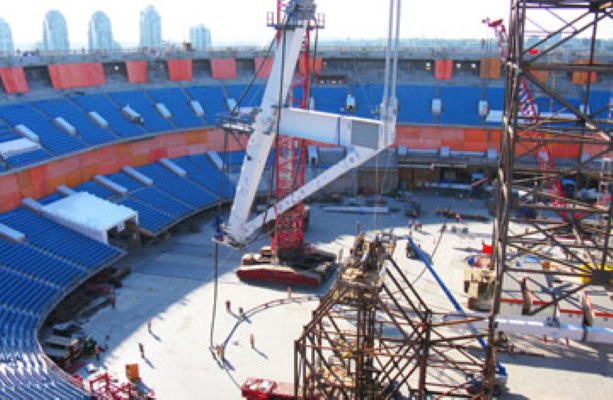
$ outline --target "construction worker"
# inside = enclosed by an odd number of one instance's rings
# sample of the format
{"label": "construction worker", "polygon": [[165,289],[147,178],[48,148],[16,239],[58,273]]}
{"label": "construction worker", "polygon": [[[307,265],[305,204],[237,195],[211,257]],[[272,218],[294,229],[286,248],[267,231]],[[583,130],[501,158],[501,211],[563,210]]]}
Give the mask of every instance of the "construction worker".
{"label": "construction worker", "polygon": [[214,239],[218,241],[223,241],[224,237],[223,225],[223,221],[220,215],[216,215],[214,222],[215,232]]}
{"label": "construction worker", "polygon": [[504,332],[503,331],[499,331],[498,333],[498,337],[496,341],[497,348],[498,347],[502,349],[508,349],[510,344],[508,339]]}
{"label": "construction worker", "polygon": [[410,241],[407,241],[406,248],[406,257],[409,258],[414,258],[415,256],[415,254],[412,248]]}

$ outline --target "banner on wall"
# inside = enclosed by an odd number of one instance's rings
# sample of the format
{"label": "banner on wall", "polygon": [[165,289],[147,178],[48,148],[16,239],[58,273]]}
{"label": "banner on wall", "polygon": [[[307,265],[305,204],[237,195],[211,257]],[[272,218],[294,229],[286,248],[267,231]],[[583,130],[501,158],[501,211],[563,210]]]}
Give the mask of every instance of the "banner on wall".
{"label": "banner on wall", "polygon": [[62,64],[48,65],[48,69],[52,85],[54,89],[68,89],[104,85],[106,81],[102,64],[100,63],[79,63],[77,64]]}
{"label": "banner on wall", "polygon": [[129,83],[147,83],[147,61],[126,61],[126,67],[128,78]]}
{"label": "banner on wall", "polygon": [[23,93],[29,92],[29,86],[25,78],[24,72],[22,67],[9,67],[5,68],[0,68],[0,78],[2,82],[4,89],[7,94]]}

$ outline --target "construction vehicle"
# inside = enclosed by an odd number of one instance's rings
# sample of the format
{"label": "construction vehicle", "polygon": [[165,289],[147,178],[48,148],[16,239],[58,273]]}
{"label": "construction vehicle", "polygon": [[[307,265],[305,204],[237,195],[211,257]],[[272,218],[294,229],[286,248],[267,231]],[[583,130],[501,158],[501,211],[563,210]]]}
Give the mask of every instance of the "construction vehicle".
{"label": "construction vehicle", "polygon": [[469,263],[464,270],[464,292],[467,293],[467,308],[471,310],[480,311],[490,311],[493,299],[495,286],[495,273],[486,265],[477,266]]}
{"label": "construction vehicle", "polygon": [[[215,241],[237,248],[242,248],[258,239],[262,227],[272,220],[276,220],[271,246],[242,260],[249,262],[237,268],[237,275],[243,280],[301,284],[311,286],[323,282],[334,266],[336,255],[318,250],[304,243],[302,227],[303,215],[302,201],[350,170],[362,164],[394,143],[397,108],[395,88],[396,80],[398,40],[394,44],[393,58],[391,46],[391,28],[386,60],[384,95],[380,110],[380,120],[368,119],[294,108],[286,106],[293,76],[304,40],[312,26],[319,26],[314,0],[292,0],[286,6],[283,20],[271,25],[277,29],[277,41],[274,59],[259,111],[249,129],[250,135],[242,168],[229,218],[222,235],[216,235]],[[275,155],[296,154],[297,140],[301,139],[348,147],[346,157],[307,183],[302,185],[299,176],[304,170],[303,157],[293,157],[277,163],[277,201],[250,221],[249,215],[270,150],[281,133],[292,138],[288,141],[283,139],[288,147],[276,150]],[[283,216],[288,211],[292,216],[288,219]],[[292,160],[301,164],[291,166]],[[283,192],[282,197],[279,192],[281,187]],[[312,275],[319,276],[316,280]]]}
{"label": "construction vehicle", "polygon": [[294,385],[289,383],[283,383],[267,379],[255,378],[250,377],[246,379],[244,383],[241,386],[241,394],[243,398],[250,400],[272,400],[295,399],[294,394]]}
{"label": "construction vehicle", "polygon": [[130,399],[139,400],[152,400],[156,398],[154,390],[143,386],[138,383],[127,382],[125,383],[118,383],[107,373],[103,373],[89,381],[90,391],[95,399],[112,400],[126,400]]}

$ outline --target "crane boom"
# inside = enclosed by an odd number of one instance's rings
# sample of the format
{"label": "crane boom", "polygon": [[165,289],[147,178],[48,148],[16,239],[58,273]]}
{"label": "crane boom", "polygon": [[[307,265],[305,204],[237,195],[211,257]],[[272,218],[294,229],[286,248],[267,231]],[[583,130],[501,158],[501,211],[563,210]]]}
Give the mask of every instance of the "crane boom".
{"label": "crane boom", "polygon": [[[242,247],[254,237],[261,226],[322,188],[351,169],[360,165],[394,143],[397,108],[395,90],[385,91],[393,95],[384,96],[380,111],[380,121],[285,107],[303,40],[306,34],[309,21],[315,18],[315,0],[292,0],[287,4],[285,21],[281,24],[282,34],[277,44],[273,63],[259,111],[252,126],[244,160],[223,242],[235,247]],[[292,136],[349,147],[345,158],[250,221],[249,215],[268,156],[278,132]],[[386,58],[385,87],[389,88],[393,72],[389,67],[392,58],[397,59],[399,29],[396,29],[394,51],[389,51]],[[391,14],[394,7],[390,7],[390,26],[393,22]],[[399,25],[399,13],[395,23]],[[395,0],[398,4],[397,9],[401,0]]]}
{"label": "crane boom", "polygon": [[291,22],[293,29],[285,29],[277,45],[273,65],[269,76],[259,112],[252,126],[253,130],[247,145],[246,155],[242,166],[228,225],[228,232],[231,238],[239,243],[244,241],[248,235],[243,226],[247,220],[268,155],[276,137],[275,126],[279,111],[279,106],[286,101],[308,22],[315,14],[315,5],[313,0],[294,0],[288,6],[288,12],[285,23],[287,25]]}

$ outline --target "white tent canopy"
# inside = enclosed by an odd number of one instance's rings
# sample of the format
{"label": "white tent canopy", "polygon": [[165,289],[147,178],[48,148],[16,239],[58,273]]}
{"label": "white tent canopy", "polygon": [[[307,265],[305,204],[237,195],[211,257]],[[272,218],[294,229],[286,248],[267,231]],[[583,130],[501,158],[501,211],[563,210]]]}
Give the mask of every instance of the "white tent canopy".
{"label": "white tent canopy", "polygon": [[108,231],[115,228],[122,232],[127,221],[132,221],[138,224],[138,213],[130,208],[112,203],[97,197],[87,192],[79,192],[44,206],[43,211],[46,216],[59,223],[94,239],[104,243],[108,243]]}

